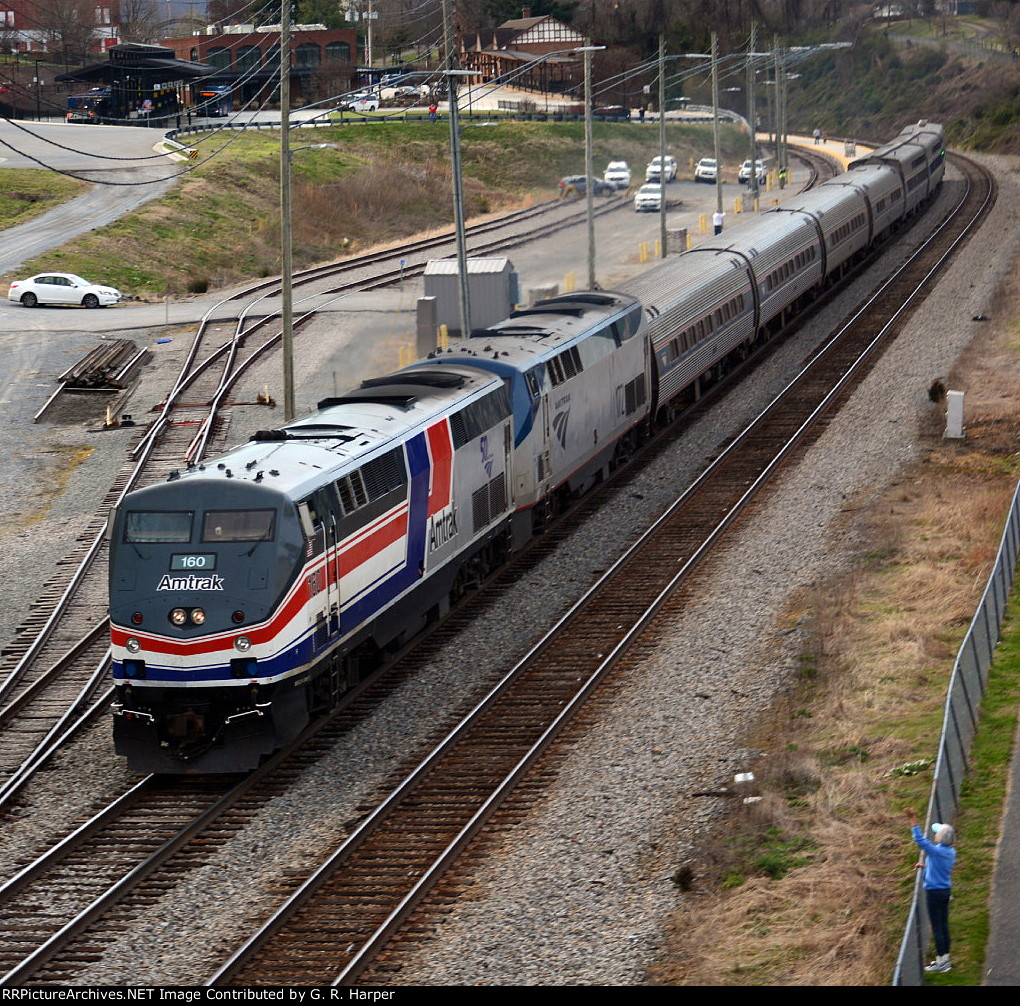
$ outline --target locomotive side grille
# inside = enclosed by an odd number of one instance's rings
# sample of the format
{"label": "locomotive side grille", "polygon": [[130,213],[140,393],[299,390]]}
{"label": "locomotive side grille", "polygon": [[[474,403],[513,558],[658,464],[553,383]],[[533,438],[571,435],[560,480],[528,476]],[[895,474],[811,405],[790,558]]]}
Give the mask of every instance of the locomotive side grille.
{"label": "locomotive side grille", "polygon": [[362,469],[363,480],[370,500],[377,499],[393,489],[400,487],[405,482],[405,471],[401,451],[397,449],[389,452],[381,457],[365,464]]}
{"label": "locomotive side grille", "polygon": [[484,486],[476,490],[472,495],[472,503],[473,533],[477,533],[489,523],[489,500],[488,487]]}
{"label": "locomotive side grille", "polygon": [[625,386],[625,411],[628,416],[645,404],[646,398],[646,382],[645,375],[641,374]]}
{"label": "locomotive side grille", "polygon": [[502,472],[489,482],[489,496],[490,520],[492,520],[506,508],[506,485],[505,474]]}
{"label": "locomotive side grille", "polygon": [[351,513],[355,510],[367,504],[368,498],[361,471],[359,470],[337,480],[337,486],[345,514]]}
{"label": "locomotive side grille", "polygon": [[472,495],[472,507],[473,533],[477,534],[491,523],[505,509],[506,501],[506,491],[505,474],[501,473],[486,484],[475,491]]}

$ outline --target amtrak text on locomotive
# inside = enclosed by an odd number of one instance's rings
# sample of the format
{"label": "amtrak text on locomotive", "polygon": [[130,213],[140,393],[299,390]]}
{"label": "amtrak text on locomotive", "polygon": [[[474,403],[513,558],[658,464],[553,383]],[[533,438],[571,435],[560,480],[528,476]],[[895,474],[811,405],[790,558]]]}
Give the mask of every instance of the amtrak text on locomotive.
{"label": "amtrak text on locomotive", "polygon": [[193,574],[186,576],[172,576],[165,574],[159,582],[156,589],[160,591],[214,590],[219,591],[225,590],[223,578],[217,575],[207,576],[197,576]]}

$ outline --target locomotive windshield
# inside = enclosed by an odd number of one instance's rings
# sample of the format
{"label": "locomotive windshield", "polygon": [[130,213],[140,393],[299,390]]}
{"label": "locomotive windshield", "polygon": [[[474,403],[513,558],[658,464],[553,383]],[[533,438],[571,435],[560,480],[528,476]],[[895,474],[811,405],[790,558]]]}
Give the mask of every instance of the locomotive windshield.
{"label": "locomotive windshield", "polygon": [[130,543],[185,543],[190,541],[192,523],[194,512],[140,511],[129,511],[126,515],[124,527],[124,541]]}
{"label": "locomotive windshield", "polygon": [[244,542],[269,541],[273,539],[275,524],[275,510],[218,510],[205,512],[202,524],[202,542]]}

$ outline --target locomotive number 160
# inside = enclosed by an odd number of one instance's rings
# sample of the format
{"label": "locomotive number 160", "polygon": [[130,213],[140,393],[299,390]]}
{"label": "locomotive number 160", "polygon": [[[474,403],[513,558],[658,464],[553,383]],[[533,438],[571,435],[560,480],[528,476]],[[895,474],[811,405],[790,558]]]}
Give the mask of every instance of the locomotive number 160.
{"label": "locomotive number 160", "polygon": [[174,554],[171,559],[171,570],[214,570],[216,566],[216,553],[206,553],[204,554]]}

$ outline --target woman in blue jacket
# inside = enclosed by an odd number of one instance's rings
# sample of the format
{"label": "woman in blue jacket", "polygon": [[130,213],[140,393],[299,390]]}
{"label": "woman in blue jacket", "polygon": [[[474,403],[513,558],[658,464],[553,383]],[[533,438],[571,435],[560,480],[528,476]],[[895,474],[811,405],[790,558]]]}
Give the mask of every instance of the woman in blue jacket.
{"label": "woman in blue jacket", "polygon": [[905,814],[912,827],[913,840],[926,853],[924,863],[917,866],[924,869],[924,884],[929,919],[931,923],[936,947],[936,958],[924,969],[928,972],[947,972],[951,970],[950,957],[950,937],[948,925],[948,912],[951,893],[951,873],[956,860],[955,829],[949,824],[933,824],[934,842],[925,838],[913,809],[907,807]]}

